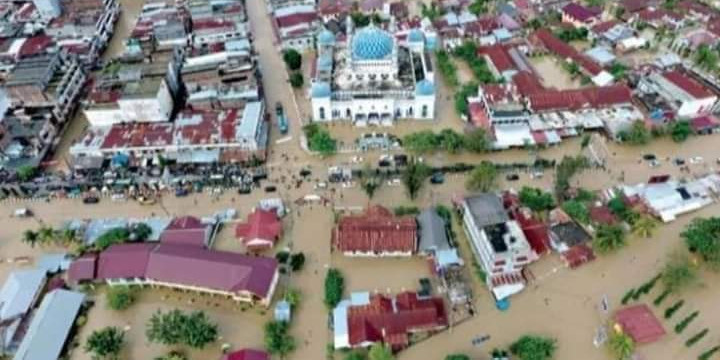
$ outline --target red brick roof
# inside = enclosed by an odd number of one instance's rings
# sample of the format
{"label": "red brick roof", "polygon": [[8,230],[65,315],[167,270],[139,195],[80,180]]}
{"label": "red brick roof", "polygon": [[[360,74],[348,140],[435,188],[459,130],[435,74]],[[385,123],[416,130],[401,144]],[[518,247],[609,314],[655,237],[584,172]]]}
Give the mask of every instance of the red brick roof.
{"label": "red brick roof", "polygon": [[685,75],[679,71],[675,70],[675,71],[668,72],[663,75],[666,79],[689,94],[697,99],[702,98],[706,98],[714,95],[702,85],[695,80]]}
{"label": "red brick roof", "polygon": [[536,75],[530,72],[526,71],[521,71],[513,76],[512,81],[516,88],[518,93],[525,96],[545,90],[540,81]]}
{"label": "red brick roof", "polygon": [[100,254],[97,269],[96,279],[148,278],[158,281],[231,292],[249,292],[263,299],[269,295],[277,269],[276,259],[263,257],[252,257],[236,253],[210,250],[198,247],[172,244],[129,243],[112,246]]}
{"label": "red brick roof", "polygon": [[282,233],[282,224],[278,218],[276,211],[269,211],[257,209],[248,216],[247,222],[238,224],[236,228],[236,237],[241,238],[243,243],[247,246],[252,246],[253,241],[264,240],[265,244],[259,244],[263,246],[267,245],[272,246]]}
{"label": "red brick roof", "polygon": [[383,207],[378,205],[370,207],[364,214],[342,217],[334,231],[333,236],[335,247],[342,252],[374,252],[378,253],[395,252],[414,252],[417,247],[417,224],[414,218],[410,216],[396,217]]}
{"label": "red brick roof", "polygon": [[22,45],[18,53],[19,57],[27,57],[43,53],[45,53],[46,49],[49,48],[52,43],[52,38],[46,35],[37,35],[27,39]]}
{"label": "red brick roof", "polygon": [[601,87],[592,87],[579,89],[563,90],[548,90],[531,94],[528,97],[531,108],[536,111],[569,109],[574,110],[589,107],[595,108],[630,103],[632,98],[630,89],[624,84]]}
{"label": "red brick roof", "polygon": [[230,353],[223,356],[222,360],[270,360],[270,356],[266,352],[258,350],[250,349],[244,349]]}
{"label": "red brick roof", "polygon": [[586,22],[591,19],[597,16],[598,12],[577,3],[569,3],[562,8],[562,12],[576,20],[582,22]]}
{"label": "red brick roof", "polygon": [[596,257],[593,250],[586,244],[580,244],[572,247],[566,251],[561,255],[569,267],[574,269],[588,262],[593,261]]}
{"label": "red brick roof", "polygon": [[624,8],[626,13],[630,13],[638,11],[643,9],[649,6],[650,5],[650,1],[646,0],[623,0],[620,2],[620,6]]}
{"label": "red brick roof", "polygon": [[514,69],[515,67],[511,57],[504,46],[499,44],[488,46],[482,46],[478,48],[478,54],[487,56],[493,64],[498,71],[501,72]]}
{"label": "red brick roof", "polygon": [[619,23],[619,21],[615,20],[611,20],[603,22],[597,24],[590,29],[594,32],[594,33],[599,34],[603,33],[609,30]]}
{"label": "red brick roof", "polygon": [[394,304],[391,299],[379,294],[373,295],[368,305],[358,306],[352,306],[348,308],[348,332],[350,345],[356,345],[368,342],[377,342],[381,341],[396,349],[403,348],[409,344],[409,334],[413,332],[438,330],[446,327],[448,323],[443,298],[418,299],[417,294],[412,292],[405,292],[397,295]]}
{"label": "red brick roof", "polygon": [[655,342],[665,334],[665,330],[660,322],[654,315],[649,307],[645,304],[628,307],[618,311],[615,315],[615,320],[630,337],[637,343],[643,344],[648,343]]}
{"label": "red brick roof", "polygon": [[331,15],[349,13],[352,8],[352,2],[349,0],[320,0],[318,2],[317,9],[321,15]]}
{"label": "red brick roof", "polygon": [[616,215],[612,213],[609,207],[605,205],[599,206],[594,206],[589,209],[589,216],[592,221],[596,223],[610,225],[614,225],[619,221]]}
{"label": "red brick roof", "polygon": [[68,281],[75,283],[86,280],[91,280],[95,278],[95,271],[97,256],[97,254],[86,254],[72,262],[68,270]]}
{"label": "red brick roof", "polygon": [[720,121],[713,116],[703,116],[694,118],[690,122],[691,126],[695,132],[710,130],[708,129],[715,129],[720,127]]}
{"label": "red brick roof", "polygon": [[288,27],[292,27],[299,24],[306,23],[314,22],[317,18],[317,14],[314,12],[308,12],[306,13],[296,13],[280,17],[276,17],[276,21],[278,25],[278,27],[283,28]]}
{"label": "red brick roof", "polygon": [[177,244],[198,246],[200,247],[205,246],[205,243],[209,234],[210,225],[202,223],[198,218],[191,216],[184,216],[173,219],[168,226],[165,228],[160,236],[160,241],[163,243]]}

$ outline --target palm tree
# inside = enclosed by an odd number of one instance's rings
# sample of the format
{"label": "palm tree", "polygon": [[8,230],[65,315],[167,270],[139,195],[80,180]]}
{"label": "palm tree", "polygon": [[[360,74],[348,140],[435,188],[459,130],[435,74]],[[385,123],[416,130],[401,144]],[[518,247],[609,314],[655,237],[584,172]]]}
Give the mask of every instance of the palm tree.
{"label": "palm tree", "polygon": [[634,342],[630,336],[624,333],[618,332],[613,332],[608,342],[611,352],[614,354],[616,359],[621,360],[626,360],[631,358],[634,352],[635,346]]}
{"label": "palm tree", "polygon": [[24,231],[22,241],[23,242],[29,245],[34,248],[38,240],[38,235],[37,233],[29,229]]}
{"label": "palm tree", "polygon": [[633,223],[632,224],[632,233],[637,236],[648,238],[652,236],[654,232],[658,225],[658,221],[653,218],[649,216],[645,215],[646,216],[642,216]]}
{"label": "palm tree", "polygon": [[603,225],[598,228],[594,241],[593,239],[593,246],[599,253],[608,253],[624,247],[626,243],[625,235],[621,227],[614,225]]}
{"label": "palm tree", "polygon": [[60,233],[59,236],[63,245],[67,246],[74,243],[78,240],[76,232],[74,229],[70,229],[66,228],[67,229],[63,229]]}
{"label": "palm tree", "polygon": [[49,243],[54,240],[56,234],[53,228],[48,226],[43,226],[39,229],[38,234],[38,239],[40,243],[44,245]]}

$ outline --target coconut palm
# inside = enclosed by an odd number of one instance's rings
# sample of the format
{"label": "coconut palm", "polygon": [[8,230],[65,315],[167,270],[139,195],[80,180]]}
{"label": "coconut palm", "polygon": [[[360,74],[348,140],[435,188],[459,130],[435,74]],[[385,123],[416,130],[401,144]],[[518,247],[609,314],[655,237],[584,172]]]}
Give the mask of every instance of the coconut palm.
{"label": "coconut palm", "polygon": [[60,240],[64,246],[67,246],[74,243],[78,240],[77,234],[75,230],[66,228],[61,231],[59,235]]}
{"label": "coconut palm", "polygon": [[25,230],[23,234],[22,242],[23,242],[29,245],[34,248],[36,244],[38,241],[38,233],[35,232],[31,230]]}
{"label": "coconut palm", "polygon": [[53,241],[56,237],[56,233],[52,227],[46,226],[42,226],[38,231],[38,241],[42,244],[44,245],[49,243]]}
{"label": "coconut palm", "polygon": [[625,333],[613,332],[609,339],[608,344],[611,351],[614,355],[615,359],[622,360],[626,360],[631,358],[634,352],[635,348],[635,344],[631,337]]}
{"label": "coconut palm", "polygon": [[624,247],[626,243],[625,235],[621,227],[614,225],[603,225],[598,228],[594,241],[593,239],[593,246],[599,253],[609,253]]}
{"label": "coconut palm", "polygon": [[632,223],[632,233],[637,236],[648,238],[652,236],[655,230],[658,226],[658,221],[653,218],[646,215],[641,217]]}

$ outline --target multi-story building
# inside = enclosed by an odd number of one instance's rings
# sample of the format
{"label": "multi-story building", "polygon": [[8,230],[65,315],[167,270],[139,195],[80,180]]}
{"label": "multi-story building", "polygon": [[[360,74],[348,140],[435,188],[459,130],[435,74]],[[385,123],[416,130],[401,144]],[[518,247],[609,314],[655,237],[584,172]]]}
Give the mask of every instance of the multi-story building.
{"label": "multi-story building", "polygon": [[34,0],[32,1],[36,8],[42,19],[46,20],[50,20],[60,16],[62,12],[62,8],[59,0]]}
{"label": "multi-story building", "polygon": [[53,19],[44,31],[57,42],[58,47],[76,55],[87,66],[93,66],[108,43],[113,33],[115,23],[119,17],[120,10],[118,0],[84,0],[80,1],[63,1],[63,11],[62,15]]}
{"label": "multi-story building", "polygon": [[296,5],[277,9],[273,12],[275,33],[283,49],[294,49],[301,52],[312,48],[314,37],[316,33],[318,16],[314,5]]}
{"label": "multi-story building", "polygon": [[522,290],[525,286],[525,277],[523,271],[525,266],[536,260],[538,256],[530,245],[517,221],[510,219],[501,199],[497,194],[484,193],[464,198],[462,204],[464,229],[471,243],[471,247],[478,262],[487,275],[487,285],[497,300],[502,300]]}
{"label": "multi-story building", "polygon": [[358,126],[376,125],[391,126],[395,119],[433,120],[435,112],[435,89],[434,74],[429,54],[425,52],[423,35],[417,30],[408,35],[406,44],[400,45],[391,32],[372,25],[354,31],[352,21],[348,16],[347,31],[347,41],[343,43],[336,42],[336,36],[328,30],[320,31],[317,40],[318,56],[311,92],[313,121],[322,122],[341,120],[349,121]]}
{"label": "multi-story building", "polygon": [[[663,73],[654,72],[642,77],[638,85],[638,90],[643,93],[648,94],[653,94],[664,100],[664,104],[672,108],[678,118],[685,118],[698,116],[710,113],[717,102],[718,98],[714,93],[697,81],[680,71],[676,70]],[[656,111],[652,107],[649,112]]]}

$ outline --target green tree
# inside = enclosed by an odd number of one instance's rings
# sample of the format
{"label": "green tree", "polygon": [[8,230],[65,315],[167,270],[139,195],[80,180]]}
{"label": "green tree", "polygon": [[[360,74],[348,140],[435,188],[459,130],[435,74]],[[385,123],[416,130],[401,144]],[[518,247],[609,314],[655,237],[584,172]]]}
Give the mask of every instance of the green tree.
{"label": "green tree", "polygon": [[368,354],[368,360],[394,360],[395,358],[389,346],[379,342],[375,342],[370,348]]}
{"label": "green tree", "polygon": [[337,150],[337,141],[333,139],[327,129],[314,122],[303,127],[303,130],[308,142],[308,148],[312,151],[318,152],[323,156],[332,156]]}
{"label": "green tree", "polygon": [[427,18],[431,21],[435,20],[446,13],[443,8],[438,6],[438,4],[433,1],[429,7],[425,3],[421,3],[421,12],[422,16]]}
{"label": "green tree", "polygon": [[458,153],[463,148],[464,144],[464,137],[451,129],[443,129],[438,135],[439,147],[444,150],[452,154]]}
{"label": "green tree", "polygon": [[510,351],[521,360],[552,360],[557,347],[556,341],[554,339],[532,335],[525,335],[510,345]]}
{"label": "green tree", "polygon": [[685,288],[698,282],[698,275],[696,269],[691,262],[688,256],[681,253],[673,253],[668,259],[665,264],[661,274],[661,280],[665,288],[666,289],[672,292],[677,292]]}
{"label": "green tree", "polygon": [[341,272],[336,269],[332,268],[328,270],[325,278],[324,289],[325,291],[324,302],[329,309],[334,309],[341,300],[344,292],[344,278]]}
{"label": "green tree", "polygon": [[94,244],[97,249],[102,251],[115,244],[120,244],[126,242],[130,237],[130,233],[128,229],[123,227],[118,227],[110,229],[103,234],[97,238]]}
{"label": "green tree", "polygon": [[590,219],[589,215],[589,211],[586,205],[580,201],[574,200],[570,200],[562,203],[562,209],[572,218],[580,223],[584,224],[588,224]]}
{"label": "green tree", "polygon": [[29,245],[30,245],[33,249],[39,240],[39,238],[38,233],[29,229],[23,232],[22,241],[23,242]]}
{"label": "green tree", "polygon": [[692,130],[688,121],[683,120],[677,121],[672,124],[670,132],[671,134],[671,138],[676,142],[683,142],[687,140],[692,133]]}
{"label": "green tree", "polygon": [[717,51],[711,48],[707,45],[701,45],[697,49],[693,58],[695,64],[704,69],[710,71],[716,71],[719,59]]}
{"label": "green tree", "polygon": [[290,256],[290,266],[293,271],[297,271],[301,270],[304,266],[305,261],[305,257],[304,253],[300,252],[299,253],[295,253]]}
{"label": "green tree", "polygon": [[635,344],[631,337],[625,333],[621,333],[613,331],[608,340],[608,346],[615,359],[620,360],[629,360],[634,352],[635,348]]}
{"label": "green tree", "polygon": [[459,83],[457,75],[457,68],[451,59],[448,53],[444,50],[437,50],[436,53],[437,65],[447,84],[452,88],[456,87]]}
{"label": "green tree", "polygon": [[484,14],[488,11],[488,9],[487,0],[474,0],[470,5],[468,8],[470,12],[477,16]]}
{"label": "green tree", "polygon": [[298,72],[292,72],[290,76],[289,81],[292,87],[298,89],[296,88],[301,88],[304,84],[304,79],[302,73]]}
{"label": "green tree", "polygon": [[712,217],[708,218],[698,218],[693,220],[685,229],[681,234],[682,237],[691,252],[696,253],[709,265],[716,268],[720,267],[720,217]]}
{"label": "green tree", "polygon": [[52,227],[43,225],[39,228],[38,233],[38,240],[41,244],[46,245],[51,243],[55,241],[56,237],[56,232]]}
{"label": "green tree", "polygon": [[283,55],[283,59],[286,64],[290,70],[294,71],[300,69],[302,65],[302,55],[297,51],[293,49],[289,49],[284,51]]}
{"label": "green tree", "polygon": [[445,358],[445,360],[471,360],[469,356],[464,354],[450,354],[452,355],[447,355]]}
{"label": "green tree", "polygon": [[355,11],[351,13],[351,17],[354,25],[358,28],[360,28],[365,27],[369,25],[371,20],[369,16],[362,13],[358,11]]}
{"label": "green tree", "polygon": [[152,228],[145,223],[140,222],[134,225],[131,232],[130,237],[135,241],[146,241],[152,234]]}
{"label": "green tree", "polygon": [[631,126],[629,130],[620,131],[619,136],[620,140],[629,144],[634,145],[644,145],[648,143],[651,137],[651,133],[650,132],[642,121],[639,120],[634,122]]}
{"label": "green tree", "polygon": [[414,200],[423,186],[427,178],[430,176],[431,170],[427,165],[413,160],[405,168],[402,173],[401,179],[405,187],[409,197]]}
{"label": "green tree", "polygon": [[22,166],[17,169],[17,175],[18,179],[22,182],[26,182],[31,180],[35,177],[36,173],[36,168],[32,166],[26,165]]}
{"label": "green tree", "polygon": [[206,314],[201,311],[196,311],[186,314],[179,310],[175,309],[167,312],[158,311],[152,315],[147,324],[146,329],[146,336],[150,342],[159,343],[165,345],[176,345],[183,344],[195,348],[203,348],[208,344],[216,341],[218,336],[217,325],[209,321]]}
{"label": "green tree", "polygon": [[621,227],[616,225],[602,225],[598,227],[593,243],[593,247],[600,253],[609,253],[618,250],[626,245],[625,233]]}
{"label": "green tree", "polygon": [[86,353],[90,353],[93,359],[117,359],[124,342],[124,333],[119,327],[106,327],[102,329],[93,331],[87,338],[84,349]]}
{"label": "green tree", "polygon": [[458,115],[463,116],[468,116],[468,107],[467,98],[471,96],[476,96],[478,89],[478,83],[471,82],[463,85],[459,90],[455,92],[454,103],[455,109]]}
{"label": "green tree", "polygon": [[364,352],[358,351],[359,350],[354,350],[349,352],[345,355],[344,360],[365,360],[368,358],[367,357]]}
{"label": "green tree", "polygon": [[491,148],[492,142],[484,128],[477,128],[465,134],[464,139],[464,148],[469,151],[479,153],[488,151]]}
{"label": "green tree", "polygon": [[552,209],[555,205],[555,202],[553,198],[552,194],[545,192],[538,188],[524,186],[521,190],[519,194],[519,199],[522,205],[526,206],[535,212],[539,212]]}
{"label": "green tree", "polygon": [[159,357],[157,357],[153,360],[188,360],[188,357],[183,353],[179,351],[171,351],[167,354]]}
{"label": "green tree", "polygon": [[264,340],[266,349],[270,354],[279,356],[282,359],[295,350],[296,342],[293,336],[289,334],[289,323],[282,321],[271,321],[266,324],[264,329],[265,331]]}
{"label": "green tree", "polygon": [[647,215],[643,215],[636,220],[632,223],[632,233],[637,236],[647,238],[652,237],[653,233],[657,228],[659,224],[657,220]]}
{"label": "green tree", "polygon": [[61,243],[65,246],[67,246],[80,241],[76,231],[73,229],[65,228],[59,232],[59,236]]}
{"label": "green tree", "polygon": [[409,134],[403,137],[402,143],[404,148],[412,153],[419,154],[427,153],[435,151],[440,146],[439,138],[436,134],[429,130],[421,131]]}
{"label": "green tree", "polygon": [[106,296],[107,301],[109,309],[120,311],[124,310],[128,308],[133,304],[136,299],[136,291],[128,286],[112,286],[107,289]]}
{"label": "green tree", "polygon": [[471,171],[467,179],[466,184],[466,189],[473,191],[487,192],[494,188],[497,184],[497,169],[493,163],[487,161],[483,161]]}
{"label": "green tree", "polygon": [[295,288],[288,288],[283,299],[286,301],[294,308],[298,306],[302,298],[302,294],[301,294],[300,290],[299,290]]}

